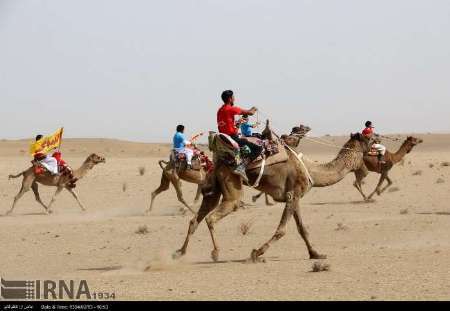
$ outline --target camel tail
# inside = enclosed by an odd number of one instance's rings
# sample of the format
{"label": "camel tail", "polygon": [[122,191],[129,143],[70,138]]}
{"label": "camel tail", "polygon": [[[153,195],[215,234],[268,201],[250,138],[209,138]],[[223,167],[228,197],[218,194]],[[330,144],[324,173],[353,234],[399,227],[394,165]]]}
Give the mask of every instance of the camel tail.
{"label": "camel tail", "polygon": [[161,167],[162,171],[163,170],[166,168],[162,165],[165,164],[163,165],[168,165],[169,163],[169,162],[162,160],[161,160],[158,162],[160,167]]}
{"label": "camel tail", "polygon": [[18,178],[22,176],[24,176],[22,175],[26,172],[22,172],[16,175],[14,175],[10,174],[8,177],[9,180],[12,179]]}

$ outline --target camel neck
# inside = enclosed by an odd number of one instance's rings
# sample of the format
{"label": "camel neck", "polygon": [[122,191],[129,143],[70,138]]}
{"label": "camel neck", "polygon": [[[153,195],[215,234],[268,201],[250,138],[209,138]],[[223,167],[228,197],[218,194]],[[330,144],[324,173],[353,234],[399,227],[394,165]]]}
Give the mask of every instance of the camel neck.
{"label": "camel neck", "polygon": [[94,166],[94,165],[86,160],[78,169],[74,170],[73,174],[74,176],[75,177],[79,179],[83,178]]}
{"label": "camel neck", "polygon": [[314,187],[324,187],[332,185],[337,183],[343,179],[347,174],[353,170],[353,165],[349,163],[342,157],[338,157],[333,160],[327,163],[316,163],[308,159],[304,158],[306,165],[314,181]]}
{"label": "camel neck", "polygon": [[391,154],[391,161],[395,164],[401,161],[406,155],[408,150],[407,149],[408,143],[405,141],[400,147],[396,153]]}

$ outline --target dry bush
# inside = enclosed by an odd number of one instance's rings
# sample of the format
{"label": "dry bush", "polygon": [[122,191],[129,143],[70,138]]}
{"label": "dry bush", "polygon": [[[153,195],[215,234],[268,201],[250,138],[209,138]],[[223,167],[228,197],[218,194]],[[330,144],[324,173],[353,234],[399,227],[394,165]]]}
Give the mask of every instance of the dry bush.
{"label": "dry bush", "polygon": [[328,271],[330,270],[330,266],[329,264],[318,261],[316,262],[314,262],[312,268],[311,272],[316,272],[314,273]]}
{"label": "dry bush", "polygon": [[407,209],[402,209],[401,211],[400,209],[400,214],[403,215],[405,215],[409,213],[409,210]]}
{"label": "dry bush", "polygon": [[144,176],[146,172],[146,168],[142,166],[138,168],[138,169],[140,176]]}
{"label": "dry bush", "polygon": [[253,220],[249,220],[249,221],[244,222],[239,225],[239,231],[243,236],[247,235],[251,232],[251,228],[252,228],[254,222]]}
{"label": "dry bush", "polygon": [[411,174],[414,176],[421,176],[422,175],[422,171],[420,170],[418,170],[414,172]]}
{"label": "dry bush", "polygon": [[446,181],[442,178],[438,178],[436,182],[438,184],[446,183],[444,182]]}
{"label": "dry bush", "polygon": [[142,225],[144,226],[140,226],[135,233],[137,234],[141,234],[144,235],[149,233],[149,229],[148,229],[147,225]]}
{"label": "dry bush", "polygon": [[388,192],[391,193],[400,191],[400,188],[398,187],[392,187],[388,189]]}
{"label": "dry bush", "polygon": [[124,182],[122,185],[122,191],[125,192],[126,192],[128,187],[127,183]]}
{"label": "dry bush", "polygon": [[450,162],[446,161],[444,162],[442,162],[441,165],[443,167],[449,167],[450,166]]}
{"label": "dry bush", "polygon": [[434,168],[434,164],[430,163],[429,166],[429,168]]}
{"label": "dry bush", "polygon": [[343,231],[348,230],[348,227],[342,223],[338,223],[337,226],[338,227],[334,230],[337,231]]}

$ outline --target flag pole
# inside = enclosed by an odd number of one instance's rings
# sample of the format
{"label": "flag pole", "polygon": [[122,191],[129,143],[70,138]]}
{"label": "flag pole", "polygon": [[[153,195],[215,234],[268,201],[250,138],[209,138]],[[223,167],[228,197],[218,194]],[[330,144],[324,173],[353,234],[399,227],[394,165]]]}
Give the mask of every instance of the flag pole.
{"label": "flag pole", "polygon": [[64,130],[64,127],[61,127],[60,141],[58,147],[58,152],[60,152],[60,148],[62,143],[62,138]]}

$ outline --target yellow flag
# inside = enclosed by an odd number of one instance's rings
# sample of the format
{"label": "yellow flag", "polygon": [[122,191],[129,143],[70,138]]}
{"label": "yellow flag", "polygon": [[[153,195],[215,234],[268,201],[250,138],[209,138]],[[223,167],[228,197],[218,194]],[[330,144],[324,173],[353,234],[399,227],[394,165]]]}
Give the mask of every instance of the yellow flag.
{"label": "yellow flag", "polygon": [[63,132],[63,128],[60,128],[53,134],[49,136],[44,137],[38,141],[36,142],[32,142],[30,146],[30,154],[34,156],[37,153],[42,153],[46,154],[53,150],[57,148],[61,145]]}

